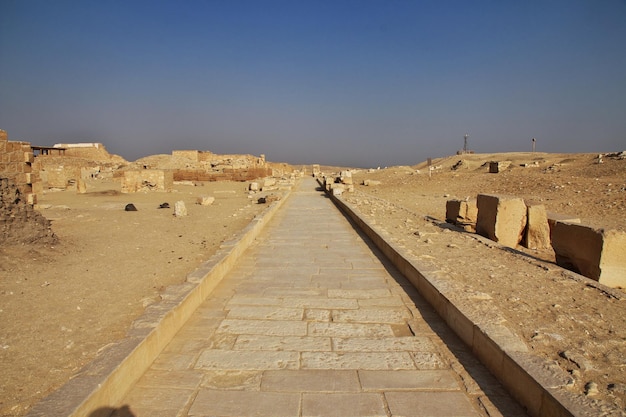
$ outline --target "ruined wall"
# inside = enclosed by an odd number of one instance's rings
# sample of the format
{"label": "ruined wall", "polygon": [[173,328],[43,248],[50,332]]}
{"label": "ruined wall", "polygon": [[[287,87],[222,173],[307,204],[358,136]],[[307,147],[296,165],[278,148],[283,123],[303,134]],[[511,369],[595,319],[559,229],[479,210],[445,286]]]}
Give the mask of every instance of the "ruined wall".
{"label": "ruined wall", "polygon": [[173,172],[169,170],[152,170],[148,169],[144,170],[124,170],[121,183],[121,192],[126,193],[131,193],[141,191],[162,191],[169,192],[172,190],[173,182]]}
{"label": "ruined wall", "polygon": [[25,197],[16,184],[7,178],[0,178],[0,244],[43,243],[55,243],[57,238],[52,231],[50,225],[50,221],[37,212]]}
{"label": "ruined wall", "polygon": [[0,129],[0,178],[8,178],[17,186],[22,196],[29,204],[36,204],[36,197],[33,191],[32,184],[38,180],[37,174],[33,172],[31,165],[34,159],[32,148],[28,142],[16,141],[8,141],[8,135],[6,131]]}
{"label": "ruined wall", "polygon": [[62,143],[60,144],[55,144],[54,147],[61,148],[65,148],[65,157],[81,158],[92,161],[122,163],[126,162],[123,158],[117,155],[111,154],[108,152],[102,143]]}
{"label": "ruined wall", "polygon": [[256,168],[242,169],[224,168],[219,171],[191,170],[178,170],[174,171],[174,181],[248,181],[269,176],[272,176],[273,170],[269,168]]}

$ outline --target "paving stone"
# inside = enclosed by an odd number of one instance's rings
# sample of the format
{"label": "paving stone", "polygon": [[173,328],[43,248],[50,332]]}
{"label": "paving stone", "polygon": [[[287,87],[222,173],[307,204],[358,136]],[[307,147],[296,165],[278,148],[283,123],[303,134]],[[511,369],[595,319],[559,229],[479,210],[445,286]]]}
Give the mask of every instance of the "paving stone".
{"label": "paving stone", "polygon": [[348,337],[388,337],[394,335],[393,331],[389,325],[385,324],[372,324],[350,323],[334,323],[308,322],[308,335],[311,336]]}
{"label": "paving stone", "polygon": [[137,386],[145,387],[166,388],[190,389],[193,390],[199,386],[203,378],[203,373],[195,370],[171,371],[160,370],[152,368],[147,371],[137,382]]}
{"label": "paving stone", "polygon": [[258,297],[248,296],[234,295],[229,301],[226,306],[226,308],[231,308],[235,305],[242,305],[275,306],[280,306],[283,304],[283,300],[281,298],[267,297]]}
{"label": "paving stone", "polygon": [[319,298],[311,297],[309,298],[288,298],[284,300],[284,306],[292,308],[304,308],[327,309],[355,309],[359,308],[357,300],[353,299],[339,299]]}
{"label": "paving stone", "polygon": [[459,390],[460,386],[453,371],[447,370],[400,370],[388,371],[366,370],[360,370],[358,372],[362,387],[365,391],[402,390],[426,390],[430,391],[437,390]]}
{"label": "paving stone", "polygon": [[385,396],[392,414],[400,416],[431,417],[435,416],[440,417],[475,417],[479,415],[468,399],[467,396],[460,392],[386,392]]}
{"label": "paving stone", "polygon": [[389,308],[383,309],[363,308],[356,310],[342,310],[334,311],[332,316],[334,322],[345,322],[368,323],[402,323],[404,320],[412,317],[410,313],[406,308],[396,309]]}
{"label": "paving stone", "polygon": [[332,370],[302,369],[295,370],[267,371],[263,373],[261,385],[261,389],[265,391],[304,392],[318,391],[321,392],[356,392],[360,391],[360,386],[358,376],[356,370]]}
{"label": "paving stone", "polygon": [[428,370],[445,369],[447,367],[439,354],[434,352],[413,352],[412,355],[414,359],[417,369]]}
{"label": "paving stone", "polygon": [[211,416],[220,417],[239,417],[244,416],[267,417],[291,417],[299,415],[300,403],[300,395],[295,393],[281,393],[246,391],[235,391],[201,390],[198,394],[188,413],[188,417],[207,417]]}
{"label": "paving stone", "polygon": [[405,307],[405,304],[400,296],[393,295],[389,297],[382,297],[370,299],[359,299],[358,304],[361,308],[376,307]]}
{"label": "paving stone", "polygon": [[235,370],[255,370],[278,369],[294,369],[298,367],[299,363],[299,356],[297,352],[278,352],[256,351],[209,350],[206,350],[202,352],[195,365],[195,369],[212,369]]}
{"label": "paving stone", "polygon": [[189,403],[195,390],[180,389],[176,389],[169,387],[136,387],[126,396],[125,403],[130,405],[132,411],[137,414],[146,415],[156,414],[157,411],[169,411],[170,415],[176,416],[177,412]]}
{"label": "paving stone", "polygon": [[305,309],[304,320],[308,321],[312,321],[329,322],[331,317],[331,311],[323,309]]}
{"label": "paving stone", "polygon": [[417,352],[433,352],[437,350],[435,346],[428,337],[418,337],[408,336],[406,337],[367,338],[332,338],[332,350],[339,352],[381,352],[394,351]]}
{"label": "paving stone", "polygon": [[303,309],[284,308],[272,306],[233,306],[230,310],[227,316],[228,319],[245,319],[278,320],[301,320],[303,317]]}
{"label": "paving stone", "polygon": [[369,299],[383,297],[387,297],[391,296],[389,289],[385,289],[371,290],[363,290],[355,289],[351,290],[335,289],[328,289],[328,297],[333,298],[338,298]]}
{"label": "paving stone", "polygon": [[357,369],[382,370],[415,369],[415,365],[409,353],[405,352],[347,352],[343,353],[331,352],[303,352],[301,355],[301,369]]}
{"label": "paving stone", "polygon": [[212,371],[202,370],[204,377],[201,385],[205,388],[226,390],[252,390],[256,391],[260,390],[262,371],[230,370],[214,370]]}
{"label": "paving stone", "polygon": [[286,336],[288,335],[303,336],[307,334],[307,323],[303,321],[259,320],[224,319],[217,332],[235,334],[250,334],[267,335]]}
{"label": "paving stone", "polygon": [[195,354],[183,354],[171,352],[166,353],[164,352],[159,355],[155,360],[152,365],[153,369],[169,371],[182,370],[187,370],[193,365],[195,358]]}
{"label": "paving stone", "polygon": [[302,417],[386,417],[385,407],[381,395],[368,393],[350,394],[330,394],[304,393],[302,396]]}
{"label": "paving stone", "polygon": [[280,351],[331,351],[331,339],[327,337],[271,336],[255,335],[242,335],[238,337],[234,347],[235,350],[257,350]]}

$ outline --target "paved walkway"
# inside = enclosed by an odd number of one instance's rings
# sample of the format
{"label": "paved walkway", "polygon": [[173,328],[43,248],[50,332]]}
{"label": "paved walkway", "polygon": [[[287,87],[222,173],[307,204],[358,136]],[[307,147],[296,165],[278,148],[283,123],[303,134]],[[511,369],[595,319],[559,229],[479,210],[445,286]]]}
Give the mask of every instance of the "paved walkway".
{"label": "paved walkway", "polygon": [[[474,380],[453,370],[464,369],[445,346],[436,330],[445,327],[408,283],[383,264],[327,197],[315,189],[312,179],[305,179],[268,226],[259,239],[158,358],[125,400],[135,416],[290,416],[476,416],[487,415],[480,407],[482,391]],[[501,392],[494,403],[506,401]]]}

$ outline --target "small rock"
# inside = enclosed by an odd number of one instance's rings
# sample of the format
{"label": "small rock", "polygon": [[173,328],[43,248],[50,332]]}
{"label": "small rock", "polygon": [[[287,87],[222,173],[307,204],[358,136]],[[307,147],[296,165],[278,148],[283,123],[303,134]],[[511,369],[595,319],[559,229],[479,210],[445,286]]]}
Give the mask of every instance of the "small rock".
{"label": "small rock", "polygon": [[212,205],[214,203],[215,199],[214,197],[210,196],[199,196],[196,203],[204,206]]}
{"label": "small rock", "polygon": [[137,208],[133,205],[135,204],[130,203],[126,205],[124,210],[127,211],[137,211]]}
{"label": "small rock", "polygon": [[588,396],[595,396],[599,394],[601,392],[599,392],[597,384],[594,382],[588,382],[585,386],[585,394]]}
{"label": "small rock", "polygon": [[163,209],[170,208],[169,203],[165,202],[161,204],[160,204],[158,208],[161,209]]}

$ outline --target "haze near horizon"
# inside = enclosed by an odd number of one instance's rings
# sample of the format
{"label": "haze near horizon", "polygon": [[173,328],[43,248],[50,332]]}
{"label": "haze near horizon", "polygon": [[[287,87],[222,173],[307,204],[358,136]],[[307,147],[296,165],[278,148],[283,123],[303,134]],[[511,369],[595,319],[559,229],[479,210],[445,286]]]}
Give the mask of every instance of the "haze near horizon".
{"label": "haze near horizon", "polygon": [[314,2],[256,1],[79,1],[3,0],[0,4],[0,128],[8,132],[10,140],[22,140],[43,146],[66,142],[99,142],[128,160],[183,149],[208,150],[217,153],[266,154],[268,161],[367,167],[416,164],[430,157],[448,156],[463,147],[463,134],[469,134],[468,147],[477,152],[530,151],[532,137],[541,152],[605,152],[626,150],[626,2],[622,0],[591,1],[567,0],[515,2],[511,1],[318,1]]}

